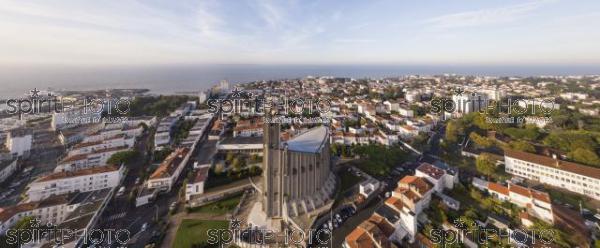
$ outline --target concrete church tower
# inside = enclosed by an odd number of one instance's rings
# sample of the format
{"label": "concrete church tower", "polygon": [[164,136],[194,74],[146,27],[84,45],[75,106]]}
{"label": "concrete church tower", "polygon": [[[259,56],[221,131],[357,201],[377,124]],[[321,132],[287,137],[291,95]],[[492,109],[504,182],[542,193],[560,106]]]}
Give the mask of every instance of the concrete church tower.
{"label": "concrete church tower", "polygon": [[273,230],[281,229],[285,223],[289,223],[295,216],[314,216],[323,210],[328,205],[335,190],[335,177],[331,169],[329,139],[329,129],[325,126],[315,127],[285,142],[280,141],[280,124],[272,123],[266,123],[264,127],[263,140],[264,140],[262,188],[261,195],[262,210],[269,220],[269,225]]}

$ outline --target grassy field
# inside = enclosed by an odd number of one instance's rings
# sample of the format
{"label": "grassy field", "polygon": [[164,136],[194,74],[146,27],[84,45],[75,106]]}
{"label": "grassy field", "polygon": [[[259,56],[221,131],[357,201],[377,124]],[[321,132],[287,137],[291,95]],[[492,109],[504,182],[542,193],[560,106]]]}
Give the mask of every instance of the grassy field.
{"label": "grassy field", "polygon": [[362,178],[351,173],[350,171],[346,170],[342,170],[338,175],[341,181],[340,186],[341,191],[344,191],[352,187],[362,181]]}
{"label": "grassy field", "polygon": [[348,169],[341,169],[337,176],[340,180],[340,184],[338,188],[336,190],[336,195],[335,199],[334,208],[341,204],[346,200],[346,197],[349,193],[350,195],[349,190],[363,180],[363,178],[355,175],[351,173]]}
{"label": "grassy field", "polygon": [[190,213],[208,213],[216,215],[222,215],[230,212],[234,210],[241,200],[242,194],[233,195],[229,197],[213,203],[199,207],[194,208],[190,210]]}
{"label": "grassy field", "polygon": [[[178,229],[173,246],[175,248],[190,248],[194,245],[208,245],[207,241],[209,237],[207,231],[210,229],[220,229],[224,230],[228,229],[228,221],[218,221],[198,220],[184,219]],[[213,247],[211,246],[200,246],[203,247]],[[214,247],[219,247],[216,243]]]}

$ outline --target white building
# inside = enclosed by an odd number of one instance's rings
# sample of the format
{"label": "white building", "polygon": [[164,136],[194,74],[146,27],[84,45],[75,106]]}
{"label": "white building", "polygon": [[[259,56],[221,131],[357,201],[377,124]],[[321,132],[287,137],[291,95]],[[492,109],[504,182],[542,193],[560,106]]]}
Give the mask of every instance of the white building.
{"label": "white building", "polygon": [[360,194],[366,199],[368,198],[379,189],[380,185],[380,183],[378,180],[374,179],[370,179],[362,182],[359,185],[359,194]]}
{"label": "white building", "polygon": [[452,95],[452,99],[455,104],[456,108],[454,112],[459,115],[462,114],[467,114],[472,112],[483,111],[487,107],[488,99],[487,95],[471,93],[466,93],[456,95]]}
{"label": "white building", "polygon": [[92,151],[91,153],[70,155],[59,161],[55,168],[54,172],[58,172],[73,171],[92,168],[92,167],[106,165],[109,158],[115,153],[129,150],[129,147],[114,147],[110,148],[97,150]]}
{"label": "white building", "polygon": [[217,142],[217,148],[218,152],[223,153],[238,153],[255,154],[262,155],[264,146],[263,145],[263,141],[262,137],[227,137],[222,140]]}
{"label": "white building", "polygon": [[171,133],[173,128],[176,124],[179,119],[178,115],[174,117],[172,116],[168,116],[170,117],[165,117],[158,125],[155,135],[154,139],[154,143],[155,147],[159,150],[163,148],[164,147],[169,145],[171,141]]}
{"label": "white building", "polygon": [[575,163],[535,154],[511,150],[505,150],[505,169],[507,173],[557,187],[584,195],[595,199],[600,200],[600,169]]}
{"label": "white building", "polygon": [[434,185],[434,189],[438,192],[443,193],[443,189],[452,189],[454,184],[454,183],[458,182],[458,175],[455,176],[456,172],[449,170],[445,170],[428,163],[422,163],[415,171],[415,176],[424,178]]}
{"label": "white building", "polygon": [[203,103],[208,99],[206,92],[207,91],[200,91],[198,96],[199,102],[200,103],[202,104]]}
{"label": "white building", "polygon": [[109,188],[113,188],[118,186],[125,170],[125,166],[106,165],[108,166],[102,166],[70,172],[59,172],[44,176],[39,178],[30,184],[26,193],[29,202],[42,200],[52,196],[74,192],[86,192]]}
{"label": "white building", "polygon": [[[0,208],[0,233],[5,234],[7,230],[24,218],[29,217],[36,219],[41,226],[48,224],[59,225],[69,220],[71,215],[81,216],[85,216],[86,213],[77,211],[83,207],[90,210],[94,210],[94,206],[90,208],[91,203],[100,200],[104,200],[110,191],[104,190],[80,193],[72,193],[52,196],[44,200],[18,204],[4,208]],[[93,205],[99,207],[101,205]]]}
{"label": "white building", "polygon": [[222,80],[221,79],[219,88],[221,93],[227,93],[229,90],[229,82],[226,80]]}
{"label": "white building", "polygon": [[554,223],[554,216],[550,197],[547,193],[527,188],[514,184],[510,184],[506,186],[491,182],[489,182],[487,190],[492,196],[502,201],[508,201],[522,208],[525,208],[528,213],[533,216],[549,223]]}
{"label": "white building", "polygon": [[400,217],[396,227],[398,229],[403,229],[404,236],[408,235],[409,242],[414,242],[415,237],[418,232],[418,219],[423,210],[428,207],[431,200],[431,196],[433,192],[433,185],[423,178],[415,176],[406,176],[398,182],[398,187],[392,192],[392,196],[385,201],[386,206],[387,206],[398,212]]}
{"label": "white building", "polygon": [[398,111],[398,114],[404,117],[414,117],[414,111],[411,109],[405,106],[400,106],[397,111]]}
{"label": "white building", "polygon": [[74,109],[62,112],[56,112],[52,113],[52,119],[51,126],[54,130],[58,130],[62,129],[69,128],[84,124],[97,123],[101,122],[101,114],[97,111],[101,107],[89,107],[89,109],[83,108]]}
{"label": "white building", "polygon": [[6,179],[10,177],[15,173],[18,168],[17,163],[17,159],[15,158],[11,158],[13,159],[5,160],[0,160],[0,183],[4,182]]}
{"label": "white building", "polygon": [[97,151],[100,151],[113,148],[132,148],[134,145],[135,139],[132,137],[129,138],[123,134],[118,134],[116,136],[102,140],[90,142],[84,142],[76,145],[72,147],[68,154],[69,156],[83,154],[93,153]]}
{"label": "white building", "polygon": [[179,148],[172,152],[160,165],[151,175],[146,183],[146,187],[150,189],[157,189],[161,191],[170,191],[175,183],[179,177],[184,167],[185,167],[189,160],[191,153],[189,148]]}
{"label": "white building", "polygon": [[208,176],[208,172],[210,168],[210,164],[207,164],[200,167],[195,171],[195,175],[192,181],[191,179],[186,186],[186,194],[185,196],[186,202],[193,198],[194,196],[198,195],[202,195],[204,192],[204,188],[205,182]]}
{"label": "white building", "polygon": [[32,142],[33,138],[31,133],[25,130],[17,129],[18,130],[13,130],[9,132],[0,133],[0,142],[4,141],[0,145],[0,146],[4,145],[8,151],[13,157],[20,158],[27,158],[30,154],[32,146]]}
{"label": "white building", "polygon": [[60,224],[68,213],[70,213],[71,208],[68,204],[76,194],[65,194],[63,195],[56,195],[40,201],[31,202],[27,203],[23,203],[5,208],[0,208],[0,233],[6,234],[6,231],[22,219],[26,217],[33,217],[43,225],[48,223],[55,224]]}

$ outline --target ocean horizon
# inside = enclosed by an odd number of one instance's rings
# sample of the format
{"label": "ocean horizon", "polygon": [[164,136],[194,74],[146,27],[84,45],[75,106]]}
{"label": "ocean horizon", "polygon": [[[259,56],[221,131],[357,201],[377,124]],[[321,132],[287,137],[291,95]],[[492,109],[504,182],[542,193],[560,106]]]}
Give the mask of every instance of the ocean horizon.
{"label": "ocean horizon", "polygon": [[396,77],[410,75],[438,75],[447,73],[451,74],[485,76],[527,76],[596,75],[600,74],[600,66],[592,65],[512,65],[506,66],[496,65],[343,65],[166,65],[162,66],[107,66],[103,67],[49,66],[35,66],[0,68],[0,84],[3,88],[0,94],[0,98],[20,97],[27,93],[34,88],[42,90],[90,90],[136,88],[144,88],[155,94],[171,94],[179,92],[196,92],[207,89],[223,80],[228,80],[231,84],[244,83],[261,80],[271,80],[300,78],[308,76],[326,76],[360,78],[377,78]]}

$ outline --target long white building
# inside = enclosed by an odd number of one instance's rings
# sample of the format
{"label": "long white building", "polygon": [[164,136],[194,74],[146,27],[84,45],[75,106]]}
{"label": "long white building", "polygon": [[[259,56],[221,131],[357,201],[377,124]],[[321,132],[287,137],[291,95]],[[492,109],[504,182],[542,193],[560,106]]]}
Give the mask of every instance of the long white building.
{"label": "long white building", "polygon": [[14,174],[18,168],[17,163],[17,159],[15,158],[11,158],[13,159],[4,160],[0,160],[0,183],[2,183],[3,182]]}
{"label": "long white building", "polygon": [[27,192],[26,193],[29,202],[42,200],[52,196],[74,192],[86,192],[109,188],[113,188],[118,186],[125,170],[125,166],[106,165],[108,166],[102,166],[70,172],[71,171],[53,173],[39,178],[30,184]]}
{"label": "long white building", "polygon": [[170,191],[175,183],[179,177],[182,171],[189,160],[191,153],[190,148],[179,148],[170,154],[150,176],[147,182],[147,188],[152,189],[157,189],[161,191]]}
{"label": "long white building", "polygon": [[511,150],[505,150],[505,168],[506,172],[517,176],[537,181],[553,186],[558,187],[596,199],[600,200],[600,169],[575,163],[535,154]]}
{"label": "long white building", "polygon": [[107,164],[108,159],[114,154],[118,152],[130,150],[125,146],[122,147],[115,147],[92,151],[91,153],[70,155],[60,160],[55,168],[54,172],[58,172],[73,171],[92,168],[96,166],[101,166]]}

